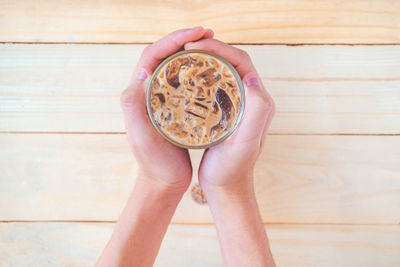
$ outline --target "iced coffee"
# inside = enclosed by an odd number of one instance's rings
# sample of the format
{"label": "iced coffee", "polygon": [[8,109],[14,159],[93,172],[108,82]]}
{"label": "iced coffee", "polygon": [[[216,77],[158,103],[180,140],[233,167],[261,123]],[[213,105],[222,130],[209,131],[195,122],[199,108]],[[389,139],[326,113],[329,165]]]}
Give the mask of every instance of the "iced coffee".
{"label": "iced coffee", "polygon": [[150,83],[148,96],[150,100],[148,109],[153,122],[158,129],[171,140],[183,146],[190,147],[203,146],[217,142],[232,130],[241,115],[243,89],[230,67],[220,59],[209,54],[201,53],[185,53],[173,58],[158,69]]}

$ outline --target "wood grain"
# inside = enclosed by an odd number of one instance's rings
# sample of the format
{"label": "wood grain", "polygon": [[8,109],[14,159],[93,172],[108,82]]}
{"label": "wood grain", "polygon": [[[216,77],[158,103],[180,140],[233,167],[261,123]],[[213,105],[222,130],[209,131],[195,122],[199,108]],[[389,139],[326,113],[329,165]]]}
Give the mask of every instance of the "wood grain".
{"label": "wood grain", "polygon": [[400,43],[400,2],[395,0],[316,1],[298,0],[275,1],[271,0],[257,1],[230,0],[218,1],[207,0],[199,1],[117,1],[80,1],[76,0],[60,1],[41,0],[35,1],[25,0],[21,1],[3,0],[0,9],[0,42],[78,42],[113,43],[152,42],[171,31],[182,28],[200,25],[213,28],[217,37],[227,42],[242,43],[349,43],[353,44],[366,43]]}
{"label": "wood grain", "polygon": [[[311,136],[279,135],[268,136],[265,148],[257,164],[255,172],[256,193],[264,222],[285,223],[385,224],[398,224],[400,220],[400,136]],[[1,134],[0,139],[0,146],[3,150],[0,154],[0,221],[25,220],[43,220],[116,221],[133,187],[137,168],[133,157],[130,152],[124,135],[104,134]],[[173,220],[176,223],[209,223],[213,221],[207,205],[200,205],[194,202],[188,192],[182,200]],[[203,151],[199,150],[191,154],[195,161],[199,161]]]}
{"label": "wood grain", "polygon": [[[400,226],[341,226],[307,225],[278,225],[266,225],[275,261],[280,266],[398,266],[400,262]],[[1,223],[0,227],[0,266],[93,266],[111,235],[113,224],[103,223]],[[175,225],[170,227],[160,250],[155,266],[223,266],[214,226],[189,226]]]}
{"label": "wood grain", "polygon": [[[325,134],[340,133],[361,134],[400,134],[400,46],[267,46],[239,46],[250,53],[257,68],[266,86],[274,98],[277,105],[277,113],[269,132],[283,134],[288,133]],[[119,94],[125,88],[143,47],[138,45],[11,45],[0,45],[0,132],[123,132],[124,128],[119,103]]]}
{"label": "wood grain", "polygon": [[[134,185],[137,165],[122,134],[124,130],[118,96],[125,86],[144,46],[138,44],[152,42],[169,32],[180,28],[200,25],[213,28],[218,39],[235,44],[395,44],[382,46],[328,46],[242,45],[238,46],[249,52],[267,88],[274,98],[278,108],[265,148],[256,166],[255,174],[256,192],[264,222],[271,242],[272,250],[278,266],[400,266],[400,136],[382,136],[400,133],[400,1],[393,0],[317,1],[297,0],[163,1],[93,1],[5,0],[0,2],[0,42],[31,43],[26,45],[0,44],[0,227],[0,266],[93,266],[111,234],[113,223],[118,217]],[[222,262],[212,218],[207,205],[197,205],[187,193],[179,206],[157,259],[156,266],[221,266]],[[194,162],[199,162],[203,151],[190,151]],[[361,134],[367,136],[335,136],[335,134]],[[58,45],[35,45],[50,42]]]}

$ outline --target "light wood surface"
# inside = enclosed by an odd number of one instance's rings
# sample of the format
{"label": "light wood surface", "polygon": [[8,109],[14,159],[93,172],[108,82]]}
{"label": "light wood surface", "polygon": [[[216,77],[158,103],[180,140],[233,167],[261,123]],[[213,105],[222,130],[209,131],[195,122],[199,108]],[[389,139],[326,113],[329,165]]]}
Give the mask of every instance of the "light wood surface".
{"label": "light wood surface", "polygon": [[[275,225],[266,225],[271,244],[271,248],[278,266],[375,266],[397,266],[400,262],[400,226],[336,226],[314,225]],[[109,238],[114,224],[105,223],[1,223],[0,228],[0,266],[93,266]],[[169,229],[160,250],[155,266],[222,266],[222,260],[220,254],[216,233],[214,226],[172,225]]]}
{"label": "light wood surface", "polygon": [[[270,239],[274,257],[279,266],[400,266],[400,0],[315,1],[301,0],[143,1],[98,1],[2,0],[0,4],[0,266],[93,266],[111,234],[113,225],[134,185],[137,166],[126,142],[119,104],[119,94],[125,88],[145,43],[149,43],[176,29],[201,25],[214,29],[216,38],[235,44],[250,54],[259,73],[277,105],[277,113],[271,127],[265,148],[257,164],[255,185],[263,220]],[[215,231],[207,205],[198,205],[187,193],[179,206],[161,249],[155,266],[223,266]],[[191,151],[194,163],[199,161],[203,151]]]}
{"label": "light wood surface", "polygon": [[2,0],[0,12],[0,42],[85,42],[116,43],[151,42],[176,29],[200,25],[213,28],[216,32],[216,37],[228,42],[255,43],[400,43],[400,2],[396,0],[366,0],[344,1],[337,0],[327,1],[288,0],[276,1],[272,0],[256,1],[231,0],[215,1],[211,0],[195,1],[97,1],[91,0],[82,2],[78,0],[58,1],[44,0],[32,1],[26,0],[20,1]]}
{"label": "light wood surface", "polygon": [[[309,133],[394,134],[400,133],[400,46],[239,46],[249,52],[267,88],[273,96],[277,106],[277,113],[270,130],[271,133]],[[7,132],[33,131],[38,132],[123,132],[124,128],[119,103],[119,94],[126,86],[132,71],[144,46],[135,45],[0,45],[0,131]]]}
{"label": "light wood surface", "polygon": [[[359,224],[397,224],[400,220],[400,149],[400,139],[396,136],[315,136],[279,135],[268,136],[265,148],[258,162],[255,173],[257,195],[264,222],[284,223],[336,223]],[[136,174],[136,165],[128,146],[124,135],[108,134],[101,135],[83,134],[2,134],[0,141],[2,152],[0,156],[0,188],[7,188],[0,196],[0,220],[88,220],[113,221],[117,219],[133,187]],[[208,207],[195,203],[187,192],[172,221],[182,223],[211,223],[212,219]],[[192,154],[197,162],[201,156],[202,150]]]}

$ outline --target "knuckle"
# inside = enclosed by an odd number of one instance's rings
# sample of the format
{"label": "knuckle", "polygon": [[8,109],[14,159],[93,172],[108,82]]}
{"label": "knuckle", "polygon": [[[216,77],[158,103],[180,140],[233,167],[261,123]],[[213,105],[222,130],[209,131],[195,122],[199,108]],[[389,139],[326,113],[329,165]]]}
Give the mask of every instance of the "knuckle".
{"label": "knuckle", "polygon": [[271,97],[270,99],[270,107],[272,114],[275,114],[276,110],[276,106],[275,102]]}
{"label": "knuckle", "polygon": [[275,112],[276,107],[275,102],[271,96],[267,91],[264,91],[264,96],[266,103],[266,104],[271,112]]}
{"label": "knuckle", "polygon": [[275,104],[273,100],[268,95],[264,94],[258,94],[254,96],[254,97],[252,105],[258,110],[261,112],[266,113],[274,112],[275,110]]}
{"label": "knuckle", "polygon": [[275,115],[276,107],[275,103],[271,97],[268,97],[266,106],[267,108],[267,113],[270,115],[268,116],[273,116]]}
{"label": "knuckle", "polygon": [[262,96],[265,102],[265,106],[267,107],[269,112],[274,113],[275,113],[276,106],[274,101],[270,94],[263,88],[262,92]]}
{"label": "knuckle", "polygon": [[241,49],[239,49],[240,55],[245,58],[248,59],[250,59],[250,55],[245,51]]}
{"label": "knuckle", "polygon": [[135,97],[134,94],[134,90],[127,88],[121,93],[120,97],[120,101],[122,105],[129,105],[133,104],[133,101]]}
{"label": "knuckle", "polygon": [[152,44],[150,44],[146,46],[143,50],[143,54],[147,54],[151,51],[152,47]]}
{"label": "knuckle", "polygon": [[267,108],[268,107],[266,99],[262,95],[258,94],[253,97],[252,105],[256,108],[260,110],[263,110]]}
{"label": "knuckle", "polygon": [[270,113],[274,114],[275,112],[275,103],[271,97],[267,95],[265,96],[264,97],[265,105],[266,109],[268,112],[269,113]]}

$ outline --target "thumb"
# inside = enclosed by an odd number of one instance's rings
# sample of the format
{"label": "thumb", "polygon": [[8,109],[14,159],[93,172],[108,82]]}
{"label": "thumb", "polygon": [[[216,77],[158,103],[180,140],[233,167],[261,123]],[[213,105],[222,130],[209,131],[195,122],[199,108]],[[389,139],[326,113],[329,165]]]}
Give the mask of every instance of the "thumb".
{"label": "thumb", "polygon": [[262,85],[261,80],[257,73],[247,73],[243,78],[245,89],[245,109],[243,118],[236,133],[232,138],[233,138],[232,142],[237,143],[241,143],[250,141],[254,141],[259,144],[261,140],[264,127],[268,119],[271,108],[269,102],[268,94]]}
{"label": "thumb", "polygon": [[148,83],[148,78],[150,75],[146,69],[142,68],[137,71],[135,71],[133,76],[132,76],[130,84],[127,89],[122,92],[121,97],[121,107],[123,112],[126,130],[129,140],[135,136],[138,132],[143,131],[143,128],[147,128],[149,123],[149,119],[147,118],[145,90]]}

